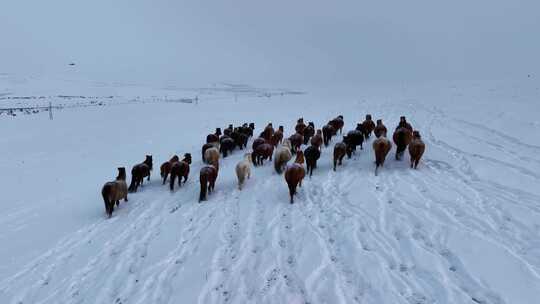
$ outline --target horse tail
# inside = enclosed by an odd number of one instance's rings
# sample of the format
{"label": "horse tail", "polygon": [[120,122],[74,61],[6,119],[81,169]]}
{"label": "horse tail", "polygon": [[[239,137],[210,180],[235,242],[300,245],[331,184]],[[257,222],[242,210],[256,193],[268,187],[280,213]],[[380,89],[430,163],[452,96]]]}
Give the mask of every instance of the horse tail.
{"label": "horse tail", "polygon": [[207,174],[201,174],[200,179],[200,184],[201,188],[200,191],[199,202],[205,200],[207,192],[207,184],[208,178]]}
{"label": "horse tail", "polygon": [[290,196],[290,203],[293,204],[294,202],[294,197],[296,190],[296,184],[295,186],[293,182],[289,182],[291,183],[288,183],[289,192]]}
{"label": "horse tail", "polygon": [[128,189],[129,192],[136,192],[137,188],[136,183],[136,176],[137,175],[133,174],[133,170],[132,172],[132,177],[130,185]]}
{"label": "horse tail", "polygon": [[105,184],[102,189],[102,195],[104,202],[106,211],[109,217],[113,216],[112,215],[112,209],[111,204],[109,201],[109,194],[111,190],[111,188],[110,184]]}
{"label": "horse tail", "polygon": [[278,152],[278,155],[275,156],[274,161],[274,165],[275,171],[279,174],[283,173],[282,172],[282,165],[281,156]]}

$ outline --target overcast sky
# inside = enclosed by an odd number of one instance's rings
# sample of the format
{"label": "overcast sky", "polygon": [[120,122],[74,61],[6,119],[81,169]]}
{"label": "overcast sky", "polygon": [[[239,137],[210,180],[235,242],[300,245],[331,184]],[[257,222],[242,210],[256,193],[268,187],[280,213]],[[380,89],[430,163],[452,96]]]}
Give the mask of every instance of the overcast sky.
{"label": "overcast sky", "polygon": [[65,0],[2,0],[0,4],[0,72],[14,72],[27,75],[55,73],[67,70],[70,62],[77,63],[72,72],[91,79],[154,82],[173,80],[183,84],[204,84],[215,81],[232,81],[248,83],[351,83],[377,81],[408,81],[440,79],[496,79],[508,77],[524,77],[528,74],[538,74],[540,70],[540,0],[462,0],[442,1],[432,0],[360,1],[276,0],[268,1],[246,0],[213,1],[135,0],[99,0],[87,1]]}

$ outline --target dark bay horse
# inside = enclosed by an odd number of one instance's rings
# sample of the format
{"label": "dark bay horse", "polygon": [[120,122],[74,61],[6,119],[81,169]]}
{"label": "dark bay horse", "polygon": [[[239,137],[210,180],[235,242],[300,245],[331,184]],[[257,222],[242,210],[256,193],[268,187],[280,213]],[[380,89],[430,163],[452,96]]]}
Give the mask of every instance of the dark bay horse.
{"label": "dark bay horse", "polygon": [[179,157],[176,155],[175,155],[168,161],[163,163],[160,167],[160,174],[163,180],[163,184],[165,184],[169,174],[170,173],[172,164],[179,161]]}
{"label": "dark bay horse", "polygon": [[200,173],[200,190],[199,203],[207,199],[207,193],[211,193],[214,189],[216,180],[218,175],[219,165],[218,163],[214,163],[216,164],[207,165],[201,168]]}
{"label": "dark bay horse", "polygon": [[131,171],[132,179],[129,188],[129,192],[136,192],[138,187],[142,186],[144,178],[147,177],[148,182],[150,179],[150,174],[153,168],[152,155],[146,155],[145,161],[141,163],[134,166]]}
{"label": "dark bay horse", "polygon": [[192,161],[192,158],[190,153],[185,153],[182,161],[178,161],[172,164],[171,170],[170,189],[172,192],[174,189],[174,185],[176,177],[178,177],[178,186],[181,187],[182,181],[182,176],[184,179],[184,184],[185,184],[188,178],[190,170],[190,165]]}

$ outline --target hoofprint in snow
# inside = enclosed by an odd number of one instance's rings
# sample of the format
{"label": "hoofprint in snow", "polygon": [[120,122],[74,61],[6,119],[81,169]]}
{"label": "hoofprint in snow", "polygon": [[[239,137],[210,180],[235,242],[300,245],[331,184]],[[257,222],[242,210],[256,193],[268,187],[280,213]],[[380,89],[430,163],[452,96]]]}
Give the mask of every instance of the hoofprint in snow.
{"label": "hoofprint in snow", "polygon": [[[230,92],[217,99],[201,99],[198,104],[160,103],[66,109],[56,114],[53,121],[45,114],[0,118],[2,200],[0,218],[0,303],[418,303],[537,303],[540,292],[540,165],[539,83],[488,83],[484,82],[312,90],[306,95],[236,98]],[[305,179],[293,205],[289,204],[288,192],[283,176],[277,175],[270,164],[254,168],[242,191],[238,191],[234,169],[245,153],[241,150],[222,160],[216,190],[205,203],[198,204],[200,149],[207,134],[216,127],[255,121],[258,133],[267,122],[284,126],[289,136],[298,116],[319,126],[339,114],[345,115],[345,130],[350,130],[368,113],[383,120],[391,131],[403,114],[422,134],[428,148],[418,170],[408,169],[408,158],[395,162],[393,149],[379,175],[375,176],[371,140],[340,168],[332,172],[332,147],[341,137],[334,138],[330,146],[324,149],[313,177]],[[100,194],[101,185],[115,176],[117,166],[129,167],[143,160],[145,154],[152,154],[156,167],[172,155],[190,152],[195,157],[187,184],[171,193],[159,180],[159,173],[155,168],[151,179],[107,220]]]}

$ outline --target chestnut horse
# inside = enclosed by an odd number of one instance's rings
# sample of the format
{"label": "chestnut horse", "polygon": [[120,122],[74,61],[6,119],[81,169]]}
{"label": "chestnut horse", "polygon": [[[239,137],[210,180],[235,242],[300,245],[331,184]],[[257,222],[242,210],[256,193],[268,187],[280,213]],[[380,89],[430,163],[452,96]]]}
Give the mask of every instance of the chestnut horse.
{"label": "chestnut horse", "polygon": [[211,193],[214,189],[216,180],[218,175],[219,165],[216,161],[216,163],[208,165],[202,167],[200,171],[200,190],[199,203],[207,199],[207,193]]}
{"label": "chestnut horse", "polygon": [[260,145],[253,151],[251,155],[253,164],[256,166],[259,165],[263,165],[263,161],[267,159],[271,160],[272,162],[272,157],[274,146],[270,144],[266,143]]}
{"label": "chestnut horse", "polygon": [[160,167],[160,174],[163,179],[163,185],[165,184],[169,174],[170,173],[172,164],[179,161],[179,157],[176,155],[175,155],[168,161],[163,163]]}
{"label": "chestnut horse", "polygon": [[153,168],[152,155],[146,155],[146,158],[144,162],[136,165],[131,169],[132,179],[128,190],[131,192],[136,192],[137,190],[138,186],[142,186],[144,178],[147,177],[148,182],[150,179],[150,174]]}
{"label": "chestnut horse", "polygon": [[310,141],[311,145],[316,147],[320,149],[320,148],[323,143],[323,137],[322,130],[320,129],[318,129],[316,134],[312,137]]}
{"label": "chestnut horse", "polygon": [[290,140],[292,150],[294,151],[300,148],[304,141],[303,135],[299,134],[300,133],[295,133],[289,137],[289,142]]}
{"label": "chestnut horse", "polygon": [[374,131],[375,136],[378,138],[382,136],[387,136],[387,129],[385,125],[383,123],[381,119],[378,119],[376,123],[376,125]]}
{"label": "chestnut horse", "polygon": [[127,202],[128,200],[127,196],[128,192],[126,181],[126,171],[124,167],[118,168],[119,173],[115,181],[107,182],[102,188],[102,196],[104,201],[106,212],[109,218],[111,217],[114,209],[114,205],[118,206],[121,199]]}
{"label": "chestnut horse", "polygon": [[333,154],[333,170],[336,171],[336,167],[339,163],[340,167],[342,165],[342,161],[347,152],[347,146],[344,142],[340,142],[335,144]]}
{"label": "chestnut horse", "polygon": [[342,129],[344,125],[343,115],[340,115],[339,116],[333,119],[328,122],[328,125],[330,125],[334,128],[336,133],[338,129],[340,132],[341,135],[342,133]]}
{"label": "chestnut horse", "polygon": [[373,122],[371,114],[367,114],[364,121],[362,122],[363,132],[365,139],[368,139],[375,128],[375,123]]}
{"label": "chestnut horse", "polygon": [[323,126],[322,130],[323,136],[323,141],[325,146],[328,146],[329,143],[332,137],[332,136],[336,135],[336,130],[332,125],[328,124],[324,126]]}
{"label": "chestnut horse", "polygon": [[305,124],[303,120],[303,118],[299,118],[295,127],[295,128],[296,133],[303,135],[304,135],[304,131],[307,126]]}
{"label": "chestnut horse", "polygon": [[413,138],[409,146],[410,161],[411,161],[410,167],[416,169],[421,158],[425,151],[425,145],[421,138],[419,131],[413,131]]}
{"label": "chestnut horse", "polygon": [[271,140],[271,144],[275,146],[273,147],[277,147],[278,144],[282,143],[283,137],[283,126],[279,126],[279,129],[272,135]]}
{"label": "chestnut horse", "polygon": [[387,155],[391,149],[392,145],[390,141],[383,135],[382,136],[374,140],[372,146],[373,144],[373,148],[375,155],[376,160],[375,162],[376,164],[375,173],[376,177],[378,173],[378,168],[383,166]]}
{"label": "chestnut horse", "polygon": [[393,136],[393,140],[396,145],[396,157],[395,155],[396,160],[401,160],[401,158],[408,145],[411,141],[412,139],[412,133],[408,128],[404,127],[398,127],[394,133]]}
{"label": "chestnut horse", "polygon": [[296,194],[296,190],[297,186],[301,187],[302,181],[305,176],[305,170],[303,166],[304,160],[304,156],[302,151],[298,150],[296,153],[296,157],[295,162],[287,167],[284,176],[287,183],[289,189],[290,199],[290,203],[293,204],[294,202],[294,195]]}
{"label": "chestnut horse", "polygon": [[261,134],[260,133],[260,137],[264,138],[266,141],[270,141],[274,133],[274,129],[273,128],[272,123],[269,123],[265,128]]}
{"label": "chestnut horse", "polygon": [[184,180],[184,184],[185,184],[188,178],[190,170],[190,165],[192,161],[191,155],[190,153],[186,153],[185,155],[184,153],[184,158],[182,161],[178,161],[172,164],[171,170],[170,189],[172,192],[174,189],[174,185],[176,177],[178,177],[178,186],[181,187],[182,179],[183,176]]}

